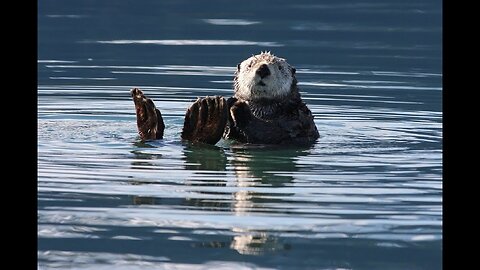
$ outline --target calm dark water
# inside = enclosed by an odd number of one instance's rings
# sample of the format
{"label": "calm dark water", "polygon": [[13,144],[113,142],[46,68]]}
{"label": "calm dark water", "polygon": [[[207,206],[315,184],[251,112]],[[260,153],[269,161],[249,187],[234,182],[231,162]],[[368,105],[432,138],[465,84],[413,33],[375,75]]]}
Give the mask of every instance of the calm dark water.
{"label": "calm dark water", "polygon": [[[38,269],[442,269],[442,56],[441,1],[200,1],[61,1],[46,0],[38,2]],[[321,138],[310,148],[254,148],[221,141],[215,146],[192,145],[179,140],[185,109],[198,96],[232,94],[232,79],[235,66],[245,58],[268,49],[296,67],[302,95],[314,115]],[[140,87],[161,108],[167,127],[164,140],[142,144],[137,137],[134,108],[128,92],[133,87]]]}

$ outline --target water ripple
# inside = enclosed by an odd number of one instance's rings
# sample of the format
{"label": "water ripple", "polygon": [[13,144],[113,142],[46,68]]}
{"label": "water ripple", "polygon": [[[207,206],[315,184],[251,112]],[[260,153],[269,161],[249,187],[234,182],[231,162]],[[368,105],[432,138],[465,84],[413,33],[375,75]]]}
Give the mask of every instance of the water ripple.
{"label": "water ripple", "polygon": [[[273,47],[282,47],[283,44],[276,42],[261,42],[257,41],[237,40],[98,40],[93,43],[108,44],[120,45],[131,44],[149,44],[171,46],[233,46],[250,46]],[[82,43],[89,43],[89,41],[82,41]]]}
{"label": "water ripple", "polygon": [[220,25],[239,26],[245,26],[259,24],[262,22],[258,21],[253,21],[242,19],[204,19],[203,21],[210,24],[216,25]]}

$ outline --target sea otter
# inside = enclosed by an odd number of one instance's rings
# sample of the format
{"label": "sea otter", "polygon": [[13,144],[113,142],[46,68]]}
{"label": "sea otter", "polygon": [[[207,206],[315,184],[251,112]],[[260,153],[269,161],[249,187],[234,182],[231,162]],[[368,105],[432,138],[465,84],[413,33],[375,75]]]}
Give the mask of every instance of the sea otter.
{"label": "sea otter", "polygon": [[[198,98],[186,111],[181,137],[185,140],[210,144],[215,144],[222,138],[235,140],[242,143],[261,144],[311,144],[319,138],[319,134],[314,122],[312,113],[301,99],[295,75],[295,68],[288,64],[285,59],[275,56],[269,52],[263,52],[249,58],[238,64],[233,82],[234,95],[227,100],[220,96]],[[136,111],[138,132],[142,140],[150,140],[163,138],[164,125],[161,113],[155,106],[152,100],[146,97],[140,89],[134,88],[131,93],[135,105]]]}

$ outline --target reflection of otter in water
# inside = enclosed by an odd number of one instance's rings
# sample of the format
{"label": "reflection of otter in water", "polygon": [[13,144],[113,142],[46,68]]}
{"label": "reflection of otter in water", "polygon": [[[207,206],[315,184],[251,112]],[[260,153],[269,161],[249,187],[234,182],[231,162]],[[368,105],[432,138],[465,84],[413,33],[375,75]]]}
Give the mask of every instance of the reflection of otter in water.
{"label": "reflection of otter in water", "polygon": [[[247,59],[237,66],[234,81],[234,96],[226,100],[220,96],[201,98],[197,99],[188,109],[186,113],[182,133],[182,139],[210,144],[216,144],[221,138],[230,139],[245,143],[268,144],[312,144],[319,136],[318,132],[313,120],[313,115],[301,98],[295,75],[295,68],[291,67],[284,59],[276,57],[269,52],[265,52]],[[138,131],[142,140],[160,139],[163,137],[164,125],[161,113],[155,106],[152,100],[146,97],[141,90],[136,88],[131,91],[136,109]]]}
{"label": "reflection of otter in water", "polygon": [[[294,179],[293,175],[299,170],[296,160],[309,154],[309,148],[298,147],[290,148],[269,146],[260,148],[247,146],[242,144],[229,146],[230,153],[220,148],[212,147],[207,150],[204,158],[203,149],[190,143],[185,149],[186,165],[187,169],[194,169],[200,173],[204,170],[214,169],[221,171],[231,168],[234,172],[235,177],[233,181],[226,178],[223,182],[214,183],[209,179],[209,186],[235,186],[239,190],[232,191],[230,200],[221,199],[217,201],[212,199],[191,198],[187,200],[187,204],[193,206],[212,211],[228,211],[237,216],[250,215],[254,212],[272,212],[271,205],[280,204],[285,198],[294,194],[283,192],[257,192],[251,189],[255,187],[281,187],[293,184]],[[203,243],[204,246],[221,248],[228,247],[243,255],[261,255],[291,249],[290,245],[276,236],[263,231],[257,231],[239,227],[232,227],[233,234],[231,241],[219,246],[218,243]],[[274,209],[280,212],[282,210]]]}
{"label": "reflection of otter in water", "polygon": [[223,148],[212,146],[207,147],[194,144],[185,144],[184,152],[185,168],[189,170],[197,170],[201,171],[205,170],[221,172],[226,171],[229,166],[235,173],[236,182],[252,182],[246,186],[266,185],[275,186],[283,186],[293,181],[293,172],[298,171],[295,160],[302,156],[308,155],[310,147],[288,147],[268,146],[262,147],[258,146],[250,147],[241,144],[229,146],[230,154],[226,153]]}
{"label": "reflection of otter in water", "polygon": [[[296,161],[300,158],[309,154],[309,148],[299,147],[294,148],[270,146],[259,148],[241,144],[230,146],[229,150],[220,147],[187,143],[182,145],[183,157],[185,169],[190,171],[194,174],[191,178],[187,176],[181,185],[211,187],[195,192],[211,195],[206,198],[194,195],[181,198],[177,197],[173,198],[137,196],[132,197],[134,205],[171,205],[172,207],[187,206],[191,209],[198,209],[204,211],[230,212],[234,215],[241,216],[261,212],[268,213],[272,211],[272,205],[281,204],[285,198],[292,195],[285,188],[282,193],[269,191],[257,192],[251,188],[264,186],[278,187],[287,186],[293,184],[295,172],[299,170]],[[277,236],[264,231],[257,231],[239,227],[231,227],[232,236],[222,242],[209,240],[199,243],[194,243],[194,247],[223,248],[229,248],[246,255],[259,255],[291,249],[289,244]],[[133,169],[144,169],[151,160],[158,156],[145,153],[141,148],[137,151],[133,151],[137,161],[131,164]],[[235,191],[224,193],[217,187],[228,187],[236,187]],[[148,183],[144,181],[132,181],[131,184],[155,184],[155,182]],[[233,170],[233,177],[212,177],[212,173],[231,176]],[[274,208],[276,212],[282,212],[282,210]],[[144,163],[137,163],[140,159]],[[231,198],[225,198],[225,194]],[[217,194],[221,195],[216,199]],[[151,166],[156,166],[152,162]]]}
{"label": "reflection of otter in water", "polygon": [[294,180],[293,176],[298,169],[296,162],[297,157],[308,155],[308,149],[298,148],[284,148],[276,147],[254,148],[240,146],[230,148],[234,154],[230,163],[234,169],[235,173],[235,185],[241,189],[233,193],[234,198],[232,202],[231,209],[236,215],[248,215],[253,211],[271,211],[263,208],[268,205],[282,202],[288,196],[293,195],[287,192],[259,192],[251,189],[251,187],[281,187],[291,185]]}
{"label": "reflection of otter in water", "polygon": [[[232,202],[227,202],[222,199],[217,202],[211,199],[191,198],[184,198],[180,204],[204,207],[208,207],[213,210],[224,211],[232,211],[239,215],[247,213],[254,209],[255,205],[275,202],[291,194],[285,193],[259,193],[248,189],[251,187],[262,186],[281,187],[292,184],[294,180],[294,175],[299,169],[296,163],[298,159],[309,154],[309,147],[279,147],[275,146],[253,147],[241,144],[229,146],[229,152],[220,147],[187,143],[182,145],[183,158],[185,169],[193,173],[192,178],[186,177],[183,185],[200,186],[235,186],[241,189],[232,193]],[[132,152],[137,157],[132,164],[132,169],[143,169],[156,166],[149,161],[160,156],[145,153],[140,149]],[[209,177],[208,180],[202,181],[206,173],[209,175],[216,171],[220,177]],[[133,180],[130,184],[153,184],[145,181]],[[231,172],[235,173],[232,178]]]}
{"label": "reflection of otter in water", "polygon": [[223,171],[226,171],[227,157],[223,149],[219,147],[208,145],[185,144],[183,151],[186,169],[191,170]]}
{"label": "reflection of otter in water", "polygon": [[292,172],[298,171],[295,161],[296,158],[307,155],[306,151],[309,148],[290,148],[270,147],[256,148],[242,147],[241,145],[236,147],[230,147],[234,155],[231,162],[235,170],[237,181],[255,181],[256,185],[282,186],[290,183],[293,181]]}
{"label": "reflection of otter in water", "polygon": [[[217,186],[235,186],[239,189],[231,193],[232,199],[228,202],[223,199],[218,200],[195,198],[188,198],[188,205],[199,207],[207,207],[215,211],[231,211],[238,215],[243,215],[260,210],[259,205],[263,205],[280,202],[287,196],[292,195],[284,192],[260,192],[250,189],[254,187],[281,187],[292,184],[294,180],[294,175],[299,169],[296,164],[296,160],[309,154],[309,148],[290,148],[269,146],[260,148],[243,145],[230,145],[230,152],[226,152],[220,147],[203,147],[193,144],[187,144],[184,150],[185,162],[185,168],[194,172],[193,180],[186,185]],[[204,170],[220,172],[227,177],[210,177],[205,182],[200,180],[204,175]],[[228,176],[228,171],[234,171],[234,177]],[[206,190],[200,192],[211,193]]]}

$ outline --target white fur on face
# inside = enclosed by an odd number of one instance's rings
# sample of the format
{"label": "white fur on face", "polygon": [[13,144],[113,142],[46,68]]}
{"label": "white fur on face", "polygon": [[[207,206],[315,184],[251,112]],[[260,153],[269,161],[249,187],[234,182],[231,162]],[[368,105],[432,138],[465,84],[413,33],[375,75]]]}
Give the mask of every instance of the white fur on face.
{"label": "white fur on face", "polygon": [[[236,91],[235,96],[245,100],[253,100],[261,98],[281,98],[289,93],[293,80],[292,69],[286,61],[273,55],[269,52],[262,52],[262,53],[251,57],[245,60],[240,64],[240,68],[236,73],[235,87]],[[262,79],[256,72],[263,63],[267,65],[271,74]]]}

